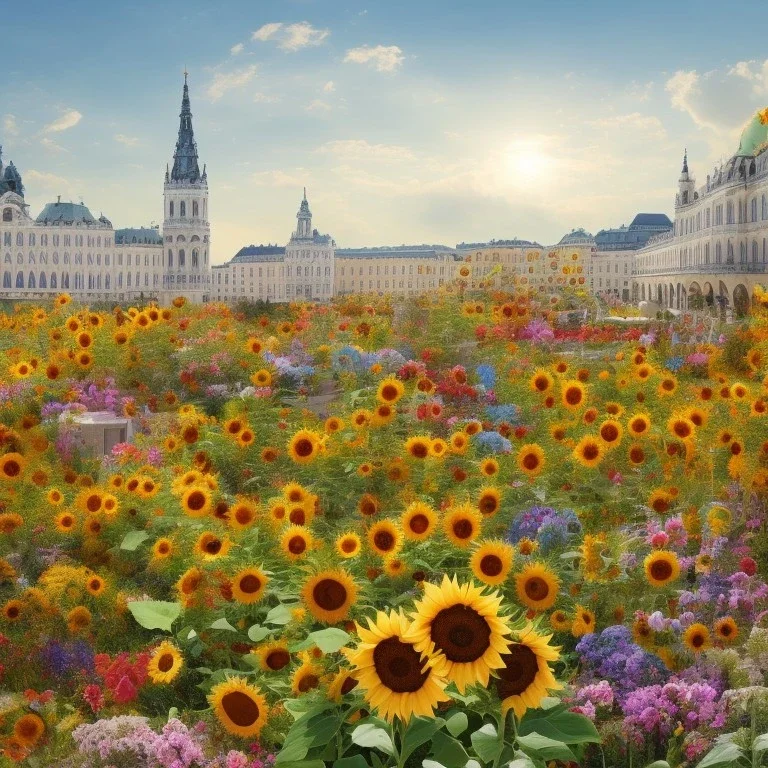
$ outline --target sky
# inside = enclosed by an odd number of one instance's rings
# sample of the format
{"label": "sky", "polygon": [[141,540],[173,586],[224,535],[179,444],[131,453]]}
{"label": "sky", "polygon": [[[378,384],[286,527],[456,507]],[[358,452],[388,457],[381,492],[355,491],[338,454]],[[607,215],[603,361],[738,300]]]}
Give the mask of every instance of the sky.
{"label": "sky", "polygon": [[637,212],[672,212],[684,148],[699,183],[737,148],[740,130],[755,111],[768,105],[768,51],[759,33],[768,23],[766,0],[743,0],[737,14],[721,1],[619,3],[600,0],[528,2],[513,0],[256,0],[68,1],[37,0],[29,9],[18,3],[3,9],[0,133],[4,161],[13,160],[22,174],[32,215],[59,195],[107,216],[117,228],[162,223],[162,181],[176,142],[184,67],[188,70],[194,128],[201,162],[208,165],[213,264],[229,260],[242,245],[287,242],[305,185],[317,229],[334,237],[339,247],[483,241],[519,237],[550,245],[577,226],[593,231],[629,223]]}

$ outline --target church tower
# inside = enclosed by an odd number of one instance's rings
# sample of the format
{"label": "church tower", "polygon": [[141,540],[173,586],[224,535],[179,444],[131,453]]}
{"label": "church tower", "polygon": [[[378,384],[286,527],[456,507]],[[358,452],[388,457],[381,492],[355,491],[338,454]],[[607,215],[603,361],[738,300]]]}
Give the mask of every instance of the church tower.
{"label": "church tower", "polygon": [[679,179],[679,190],[676,199],[676,207],[688,205],[694,201],[695,191],[695,180],[690,176],[689,172],[687,156],[687,148],[684,153],[683,164],[680,178]]}
{"label": "church tower", "polygon": [[210,245],[210,227],[208,217],[208,189],[206,167],[200,173],[197,149],[193,131],[187,75],[185,71],[178,137],[173,158],[172,170],[166,169],[164,189],[164,265],[163,290],[166,299],[181,295],[196,303],[208,301],[211,288]]}

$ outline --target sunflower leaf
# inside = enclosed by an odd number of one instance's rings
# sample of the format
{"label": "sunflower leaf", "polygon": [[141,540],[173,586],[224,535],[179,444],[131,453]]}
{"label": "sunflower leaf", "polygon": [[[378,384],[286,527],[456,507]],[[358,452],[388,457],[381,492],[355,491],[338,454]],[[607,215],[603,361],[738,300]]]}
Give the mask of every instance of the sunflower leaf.
{"label": "sunflower leaf", "polygon": [[359,754],[342,758],[333,763],[332,768],[369,768],[368,764],[363,756]]}
{"label": "sunflower leaf", "polygon": [[533,710],[528,710],[519,725],[518,734],[524,736],[535,733],[565,744],[600,743],[600,737],[592,721],[584,715],[565,710],[556,706],[546,710],[539,709]]}
{"label": "sunflower leaf", "polygon": [[125,535],[120,545],[120,549],[126,551],[135,551],[143,542],[149,538],[149,534],[145,531],[131,531]]}
{"label": "sunflower leaf", "polygon": [[432,740],[432,751],[431,755],[435,760],[446,768],[464,768],[467,764],[469,760],[469,756],[460,741],[441,732],[436,732]]}
{"label": "sunflower leaf", "polygon": [[364,747],[377,749],[389,755],[394,755],[394,746],[391,737],[387,731],[382,728],[370,723],[366,723],[355,728],[351,735],[351,739],[353,743]]}
{"label": "sunflower leaf", "polygon": [[468,719],[466,713],[459,711],[451,715],[446,722],[446,728],[452,736],[457,737],[468,728]]}
{"label": "sunflower leaf", "polygon": [[236,628],[230,624],[226,618],[223,617],[213,622],[210,626],[211,629],[224,630],[235,632],[237,632]]}
{"label": "sunflower leaf", "polygon": [[445,722],[442,718],[413,717],[404,733],[401,751],[401,760],[404,761],[420,746],[429,740],[441,729]]}
{"label": "sunflower leaf", "polygon": [[484,762],[492,762],[498,755],[502,747],[495,725],[491,723],[487,723],[472,734],[470,738],[473,747],[478,756]]}
{"label": "sunflower leaf", "polygon": [[139,625],[147,629],[159,629],[170,632],[172,623],[181,613],[181,604],[177,602],[151,601],[131,601],[126,605]]}
{"label": "sunflower leaf", "polygon": [[279,604],[270,610],[265,618],[265,622],[270,624],[281,625],[288,624],[291,620],[291,607],[285,604]]}
{"label": "sunflower leaf", "polygon": [[522,750],[530,756],[541,758],[545,760],[556,760],[568,762],[576,762],[576,757],[566,744],[560,741],[543,736],[536,731],[526,736],[518,736],[517,741]]}
{"label": "sunflower leaf", "polygon": [[312,632],[309,634],[307,639],[312,641],[321,650],[325,653],[333,653],[348,644],[351,639],[350,635],[341,629],[333,627],[330,627],[325,629]]}
{"label": "sunflower leaf", "polygon": [[269,635],[271,631],[270,629],[257,624],[255,624],[249,628],[247,635],[252,642],[259,642],[264,639]]}

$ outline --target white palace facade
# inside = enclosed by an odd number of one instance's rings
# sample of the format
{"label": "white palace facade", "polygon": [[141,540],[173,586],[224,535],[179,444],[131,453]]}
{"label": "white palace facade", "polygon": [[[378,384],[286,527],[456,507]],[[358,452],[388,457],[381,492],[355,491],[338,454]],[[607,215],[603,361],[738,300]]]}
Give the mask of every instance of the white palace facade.
{"label": "white palace facade", "polygon": [[755,114],[743,130],[737,153],[706,176],[706,182],[698,187],[689,170],[687,152],[684,158],[675,205],[674,229],[649,240],[648,245],[635,253],[633,300],[655,302],[664,307],[678,310],[712,307],[720,312],[740,316],[748,312],[755,285],[765,283],[768,270],[768,134],[768,108]]}

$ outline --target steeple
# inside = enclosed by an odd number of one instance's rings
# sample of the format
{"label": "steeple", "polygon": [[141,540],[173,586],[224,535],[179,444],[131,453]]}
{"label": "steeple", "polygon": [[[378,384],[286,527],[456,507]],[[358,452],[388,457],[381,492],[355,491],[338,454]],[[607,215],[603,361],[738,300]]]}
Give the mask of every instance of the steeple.
{"label": "steeple", "polygon": [[312,238],[312,227],[311,222],[312,216],[306,195],[306,187],[304,187],[304,193],[297,216],[298,222],[295,237],[299,239]]}
{"label": "steeple", "polygon": [[695,180],[690,176],[689,171],[687,155],[687,147],[684,152],[683,164],[680,177],[678,183],[678,194],[676,198],[676,206],[687,205],[693,202],[696,197],[695,188]]}
{"label": "steeple", "polygon": [[178,181],[195,182],[200,180],[200,174],[196,144],[194,138],[188,86],[187,79],[188,74],[185,68],[184,75],[184,81],[178,138],[174,155],[174,162],[170,177],[172,181]]}
{"label": "steeple", "polygon": [[689,173],[687,157],[687,147],[684,151],[684,157],[683,161],[682,174],[686,175]]}

